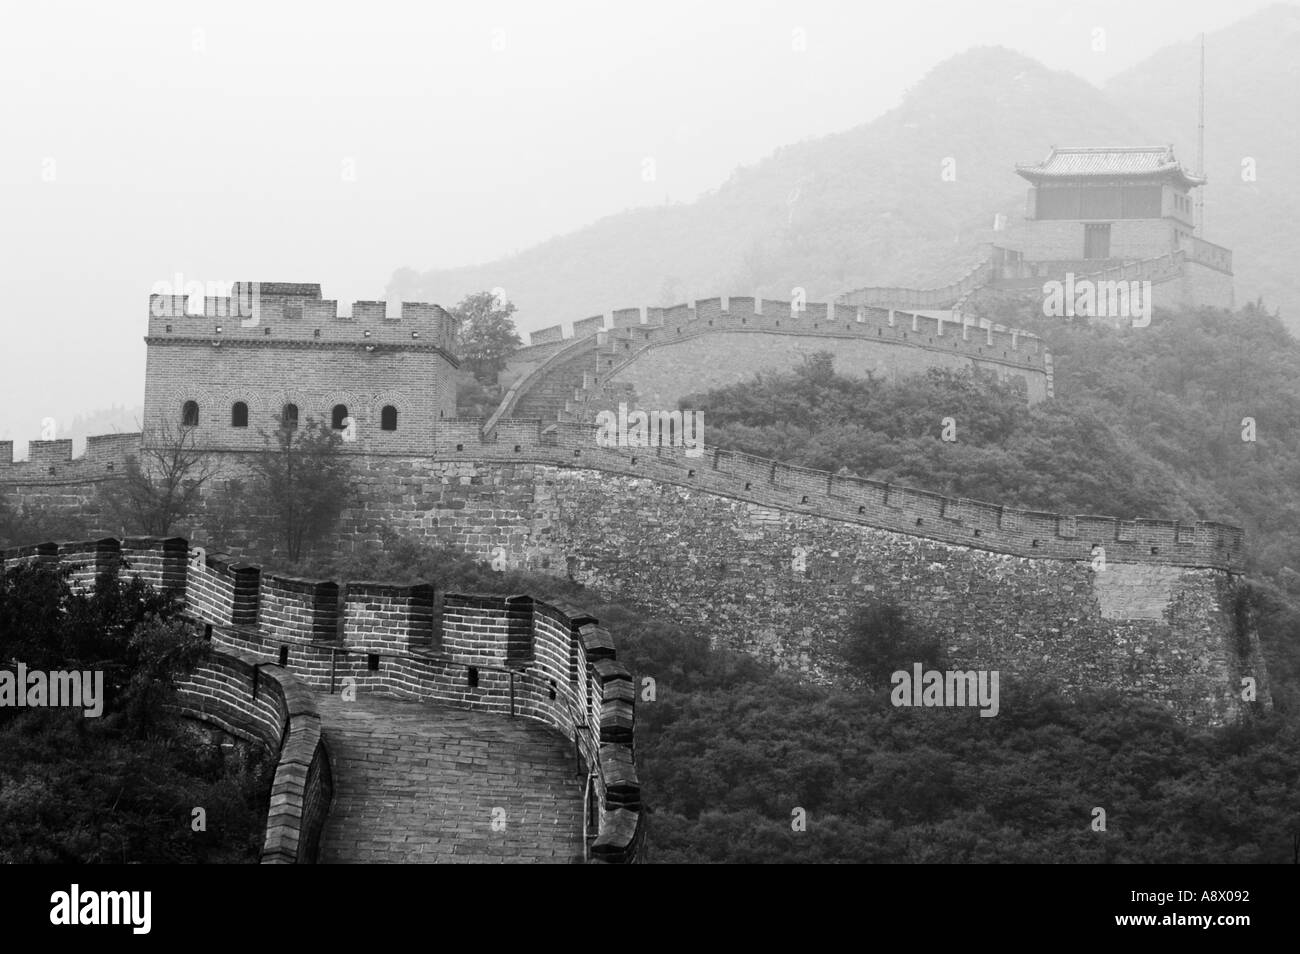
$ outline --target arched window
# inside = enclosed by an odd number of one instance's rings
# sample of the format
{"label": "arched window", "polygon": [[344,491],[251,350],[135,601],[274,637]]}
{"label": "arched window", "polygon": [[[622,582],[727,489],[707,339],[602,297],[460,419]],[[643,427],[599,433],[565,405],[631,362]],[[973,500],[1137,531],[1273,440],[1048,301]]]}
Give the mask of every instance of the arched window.
{"label": "arched window", "polygon": [[282,410],[281,423],[283,427],[291,429],[298,427],[299,410],[297,405],[291,403],[285,405]]}
{"label": "arched window", "polygon": [[182,418],[182,426],[197,426],[199,422],[199,407],[196,401],[190,400],[183,403]]}
{"label": "arched window", "polygon": [[398,414],[396,408],[390,404],[382,408],[381,417],[381,429],[388,431],[395,431],[397,427]]}
{"label": "arched window", "polygon": [[248,425],[248,405],[244,402],[240,401],[235,403],[232,407],[231,418],[231,426],[237,428],[246,428]]}
{"label": "arched window", "polygon": [[346,428],[345,419],[349,416],[347,405],[339,404],[334,406],[332,414],[332,427],[337,430],[342,430]]}

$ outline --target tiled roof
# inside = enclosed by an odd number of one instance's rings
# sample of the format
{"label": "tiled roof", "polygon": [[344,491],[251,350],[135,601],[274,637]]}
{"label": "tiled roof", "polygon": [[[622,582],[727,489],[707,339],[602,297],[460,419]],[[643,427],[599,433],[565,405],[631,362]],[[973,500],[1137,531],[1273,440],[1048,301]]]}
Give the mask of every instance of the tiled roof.
{"label": "tiled roof", "polygon": [[1175,156],[1171,145],[1158,147],[1054,147],[1046,159],[1038,163],[1016,165],[1016,172],[1028,179],[1098,176],[1161,176],[1172,173],[1186,180],[1189,185],[1202,184],[1204,180],[1186,172]]}

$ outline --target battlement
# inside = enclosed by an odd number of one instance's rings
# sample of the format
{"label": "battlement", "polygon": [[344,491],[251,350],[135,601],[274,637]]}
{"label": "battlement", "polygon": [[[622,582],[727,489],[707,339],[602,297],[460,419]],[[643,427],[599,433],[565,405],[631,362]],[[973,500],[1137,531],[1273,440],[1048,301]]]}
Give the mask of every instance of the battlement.
{"label": "battlement", "polygon": [[82,456],[73,458],[71,439],[28,442],[28,460],[15,462],[13,455],[13,441],[0,441],[0,482],[48,484],[66,482],[83,482],[111,479],[123,473],[127,458],[138,454],[142,434],[135,432],[89,436]]}
{"label": "battlement", "polygon": [[1031,332],[943,311],[907,310],[839,301],[824,303],[799,303],[736,296],[703,299],[668,307],[628,308],[615,310],[609,316],[599,315],[573,323],[571,336],[565,338],[560,324],[531,334],[532,345],[569,341],[576,345],[588,338],[616,353],[632,351],[633,346],[676,340],[686,335],[725,331],[758,331],[794,334],[857,335],[918,347],[936,347],[1023,366],[1043,367],[1047,349],[1041,339]]}
{"label": "battlement", "polygon": [[[484,424],[477,419],[442,420],[389,452],[366,452],[370,459],[421,457],[452,461],[521,461],[644,477],[774,507],[987,550],[1038,559],[1090,560],[1093,546],[1103,546],[1109,560],[1161,565],[1208,566],[1240,572],[1244,564],[1244,530],[1207,520],[1191,523],[1154,519],[1123,519],[1107,516],[1073,516],[1019,509],[966,498],[952,498],[904,486],[817,471],[727,450],[705,449],[699,457],[688,457],[681,447],[601,447],[596,440],[597,427],[591,423],[501,419]],[[44,462],[4,465],[0,461],[0,483],[54,484]],[[89,462],[89,469],[61,471],[66,480],[114,477],[98,469],[103,459],[87,452],[77,463]],[[121,451],[138,446],[139,435],[107,435]],[[58,446],[60,453],[67,442],[33,442]]]}
{"label": "battlement", "polygon": [[1066,515],[1025,510],[964,498],[953,498],[898,485],[816,471],[731,451],[708,449],[700,457],[687,457],[682,447],[627,448],[598,446],[594,424],[564,422],[542,427],[539,421],[498,421],[492,439],[482,440],[475,434],[475,422],[448,422],[438,430],[438,458],[528,460],[648,478],[786,510],[874,527],[952,544],[1036,559],[1087,561],[1093,559],[1095,546],[1104,547],[1107,560],[1162,565],[1213,567],[1240,572],[1244,564],[1244,531],[1222,523]]}
{"label": "battlement", "polygon": [[[918,366],[960,366],[968,361],[999,377],[1025,380],[1030,402],[1053,396],[1053,367],[1049,348],[1036,334],[955,311],[916,311],[838,303],[797,303],[741,297],[703,299],[670,307],[614,310],[607,329],[603,315],[575,323],[573,338],[558,338],[559,326],[541,331],[542,341],[513,358],[509,390],[489,421],[489,430],[498,420],[514,417],[542,416],[554,421],[588,417],[589,406],[606,398],[605,388],[639,369],[631,366],[643,356],[653,360],[662,354],[653,351],[703,336],[723,333],[853,340],[856,344],[839,349],[875,352],[872,359],[886,366],[896,361],[916,373]],[[805,352],[793,341],[788,349],[752,337],[742,343],[762,352],[769,365]],[[896,349],[915,349],[929,354],[918,362],[911,353]],[[693,376],[689,386],[707,385],[707,370],[704,377]],[[671,405],[676,398],[660,394],[658,400]],[[829,339],[825,350],[836,350]],[[663,358],[671,366],[676,359]]]}
{"label": "battlement", "polygon": [[346,343],[352,345],[412,348],[437,348],[453,353],[460,323],[438,304],[402,301],[399,315],[390,315],[387,301],[357,301],[352,304],[350,314],[340,314],[337,300],[321,300],[318,285],[293,285],[285,283],[237,283],[229,297],[205,296],[201,310],[191,309],[189,296],[175,294],[151,294],[147,342],[154,344],[198,340],[218,347],[228,344],[273,346]]}
{"label": "battlement", "polygon": [[[595,861],[635,862],[643,835],[640,788],[633,757],[634,697],[631,672],[617,661],[613,640],[588,612],[519,596],[443,594],[440,629],[434,629],[436,591],[432,583],[408,585],[360,581],[345,584],[283,576],[189,545],[178,537],[33,544],[0,551],[0,573],[31,561],[68,566],[77,585],[90,585],[100,574],[115,571],[175,594],[220,651],[182,685],[182,711],[234,730],[251,719],[280,740],[292,715],[315,716],[312,700],[288,688],[258,700],[258,669],[295,676],[316,691],[338,692],[346,679],[360,692],[374,692],[464,708],[526,717],[548,724],[571,740],[591,771],[589,782],[599,815],[599,833],[589,848]],[[292,827],[272,809],[263,861],[302,860],[307,825],[319,830],[320,813],[307,810],[301,789]],[[281,750],[281,768],[288,764],[306,780],[312,764],[328,785],[329,763],[320,764],[319,735],[308,719],[300,727],[304,739]]]}

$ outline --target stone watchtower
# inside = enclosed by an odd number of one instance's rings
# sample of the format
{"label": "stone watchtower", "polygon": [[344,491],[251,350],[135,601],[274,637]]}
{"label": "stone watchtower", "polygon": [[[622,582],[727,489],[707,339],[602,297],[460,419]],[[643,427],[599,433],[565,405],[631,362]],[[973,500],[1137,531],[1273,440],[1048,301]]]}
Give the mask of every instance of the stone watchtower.
{"label": "stone watchtower", "polygon": [[[1174,155],[1172,146],[1152,147],[1053,147],[1044,161],[1016,165],[1016,172],[1030,183],[1024,222],[1009,232],[999,234],[993,263],[995,279],[1058,278],[1068,271],[1081,275],[1130,266],[1124,278],[1147,278],[1163,286],[1156,293],[1168,303],[1195,304],[1233,307],[1231,251],[1208,242],[1198,235],[1192,190],[1205,186],[1205,178],[1188,173]],[[1149,262],[1144,272],[1133,265]]]}
{"label": "stone watchtower", "polygon": [[272,433],[285,421],[294,423],[325,419],[362,453],[427,452],[434,421],[455,416],[456,320],[437,304],[402,303],[400,317],[388,317],[386,302],[355,302],[350,316],[338,314],[337,301],[322,300],[319,284],[234,283],[228,296],[206,296],[202,309],[187,310],[186,295],[152,295],[150,300],[144,417],[145,438],[192,426],[199,447],[228,450],[257,450],[265,446],[262,432]]}

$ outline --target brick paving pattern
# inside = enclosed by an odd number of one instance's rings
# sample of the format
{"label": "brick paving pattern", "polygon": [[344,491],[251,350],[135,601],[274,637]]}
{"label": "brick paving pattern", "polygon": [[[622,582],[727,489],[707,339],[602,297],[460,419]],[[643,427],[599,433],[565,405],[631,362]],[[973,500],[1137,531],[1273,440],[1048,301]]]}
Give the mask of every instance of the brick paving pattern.
{"label": "brick paving pattern", "polygon": [[[495,714],[468,711],[362,693],[354,702],[342,702],[340,695],[316,695],[333,767],[334,801],[322,836],[320,863],[581,862],[582,780],[575,773],[571,742],[537,722]],[[493,831],[493,808],[505,809],[505,830]]]}

